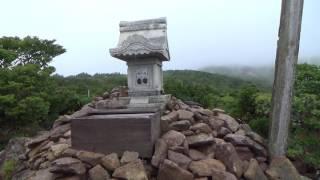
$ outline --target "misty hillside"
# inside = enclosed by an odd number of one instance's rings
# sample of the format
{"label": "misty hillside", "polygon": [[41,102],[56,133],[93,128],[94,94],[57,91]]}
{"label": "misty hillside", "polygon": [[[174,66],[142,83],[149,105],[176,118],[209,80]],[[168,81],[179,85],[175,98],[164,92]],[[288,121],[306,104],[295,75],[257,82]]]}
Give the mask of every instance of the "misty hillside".
{"label": "misty hillside", "polygon": [[218,74],[214,74],[206,72],[191,70],[169,70],[164,72],[164,80],[167,81],[170,79],[173,79],[182,82],[186,84],[195,85],[206,85],[214,88],[215,89],[222,89],[220,90],[229,89],[237,89],[244,85],[250,83],[246,81],[235,77],[231,77],[217,73]]}
{"label": "misty hillside", "polygon": [[272,86],[274,73],[274,68],[271,66],[266,66],[268,65],[264,66],[208,66],[200,69],[201,71],[218,74],[223,75],[230,77],[240,78],[240,79],[252,82],[258,86],[261,86],[269,89]]}
{"label": "misty hillside", "polygon": [[[201,71],[217,74],[224,75],[229,77],[233,77],[243,79],[241,80],[249,81],[260,87],[261,87],[269,89],[272,87],[274,74],[274,67],[273,65],[255,66],[256,65],[248,66],[241,65],[225,66],[216,66],[212,65],[214,66],[209,66],[198,69]],[[301,64],[305,63],[309,64],[320,65],[320,57],[310,57],[312,58],[308,58],[300,59],[298,63]]]}

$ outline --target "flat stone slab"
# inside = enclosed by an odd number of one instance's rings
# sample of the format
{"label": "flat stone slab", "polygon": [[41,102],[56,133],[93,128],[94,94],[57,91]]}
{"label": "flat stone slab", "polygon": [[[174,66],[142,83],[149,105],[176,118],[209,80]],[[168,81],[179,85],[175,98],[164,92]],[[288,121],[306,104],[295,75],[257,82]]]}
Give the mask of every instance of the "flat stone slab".
{"label": "flat stone slab", "polygon": [[160,133],[160,112],[140,112],[134,113],[135,110],[125,110],[120,114],[102,114],[102,112],[84,117],[72,119],[72,123],[71,128],[72,148],[76,149],[108,154],[114,152],[120,155],[125,151],[133,151],[138,152],[141,157],[152,157],[153,145],[158,138]]}

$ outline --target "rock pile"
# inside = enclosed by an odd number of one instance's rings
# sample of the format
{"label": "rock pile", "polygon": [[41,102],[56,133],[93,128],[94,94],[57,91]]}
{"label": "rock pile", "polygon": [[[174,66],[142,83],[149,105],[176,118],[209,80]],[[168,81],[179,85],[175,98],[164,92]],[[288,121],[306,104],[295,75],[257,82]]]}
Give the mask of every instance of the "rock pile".
{"label": "rock pile", "polygon": [[56,179],[61,180],[91,179],[92,180],[115,179],[140,180],[152,179],[165,180],[206,180],[210,179],[219,180],[231,180],[242,179],[253,180],[276,179],[303,179],[289,160],[285,158],[275,158],[269,163],[265,140],[256,133],[252,131],[248,125],[239,122],[220,109],[207,110],[195,103],[188,105],[173,97],[167,105],[167,109],[161,118],[162,137],[156,141],[154,156],[150,159],[140,159],[138,153],[127,151],[122,154],[102,154],[71,149],[71,137],[70,122],[71,118],[84,116],[94,108],[120,108],[121,104],[116,101],[117,97],[127,95],[117,88],[110,94],[105,92],[102,97],[98,97],[91,103],[85,106],[79,111],[71,115],[62,116],[54,122],[53,127],[50,131],[41,132],[35,138],[23,138],[12,140],[8,145],[5,151],[0,153],[0,167],[7,159],[14,159],[18,162],[15,168],[13,179],[44,180]]}

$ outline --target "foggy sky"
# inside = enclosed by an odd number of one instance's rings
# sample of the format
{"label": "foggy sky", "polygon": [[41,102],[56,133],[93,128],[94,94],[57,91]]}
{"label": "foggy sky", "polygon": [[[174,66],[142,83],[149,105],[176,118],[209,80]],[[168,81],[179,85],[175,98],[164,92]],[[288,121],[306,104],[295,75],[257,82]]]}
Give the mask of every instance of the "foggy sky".
{"label": "foggy sky", "polygon": [[[92,74],[97,73],[126,72],[126,64],[110,56],[108,49],[116,46],[119,35],[119,21],[123,20],[128,21],[163,17],[167,17],[168,38],[171,57],[171,62],[164,62],[164,69],[197,69],[207,65],[228,65],[232,64],[247,65],[261,65],[274,63],[275,57],[277,36],[280,17],[281,0],[185,0],[164,0],[158,1],[150,0],[26,0],[0,0],[1,11],[0,36],[15,36],[24,37],[28,35],[35,36],[46,39],[56,39],[58,43],[67,49],[66,53],[55,58],[51,65],[56,66],[57,74],[70,75],[85,72]],[[320,14],[319,10],[320,6],[320,0],[305,0],[300,49],[300,57],[307,58],[320,55]]]}

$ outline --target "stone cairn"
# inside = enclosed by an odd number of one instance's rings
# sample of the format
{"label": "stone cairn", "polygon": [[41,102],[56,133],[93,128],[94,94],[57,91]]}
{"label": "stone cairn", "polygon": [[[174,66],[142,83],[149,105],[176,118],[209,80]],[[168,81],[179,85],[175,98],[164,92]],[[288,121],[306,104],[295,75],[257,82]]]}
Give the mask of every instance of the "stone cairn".
{"label": "stone cairn", "polygon": [[103,154],[76,150],[71,148],[71,118],[82,117],[95,108],[103,108],[110,109],[123,107],[116,98],[127,95],[125,88],[116,88],[110,93],[106,92],[100,97],[96,97],[93,102],[88,104],[74,114],[62,116],[55,121],[50,131],[41,132],[34,138],[17,138],[11,140],[4,151],[0,153],[0,167],[7,159],[13,159],[17,161],[12,180],[69,180],[86,179],[95,180],[116,179],[139,180],[153,179],[164,180],[210,180],[233,180],[240,179],[255,180],[278,179],[288,179],[292,180],[306,178],[301,176],[287,158],[276,158],[269,161],[265,140],[259,135],[251,130],[248,125],[236,120],[220,109],[205,109],[196,103],[184,102],[173,97],[167,105],[161,119],[161,127],[162,135],[155,144],[154,156],[150,159],[142,159],[137,152],[126,151],[122,154],[111,153]]}

